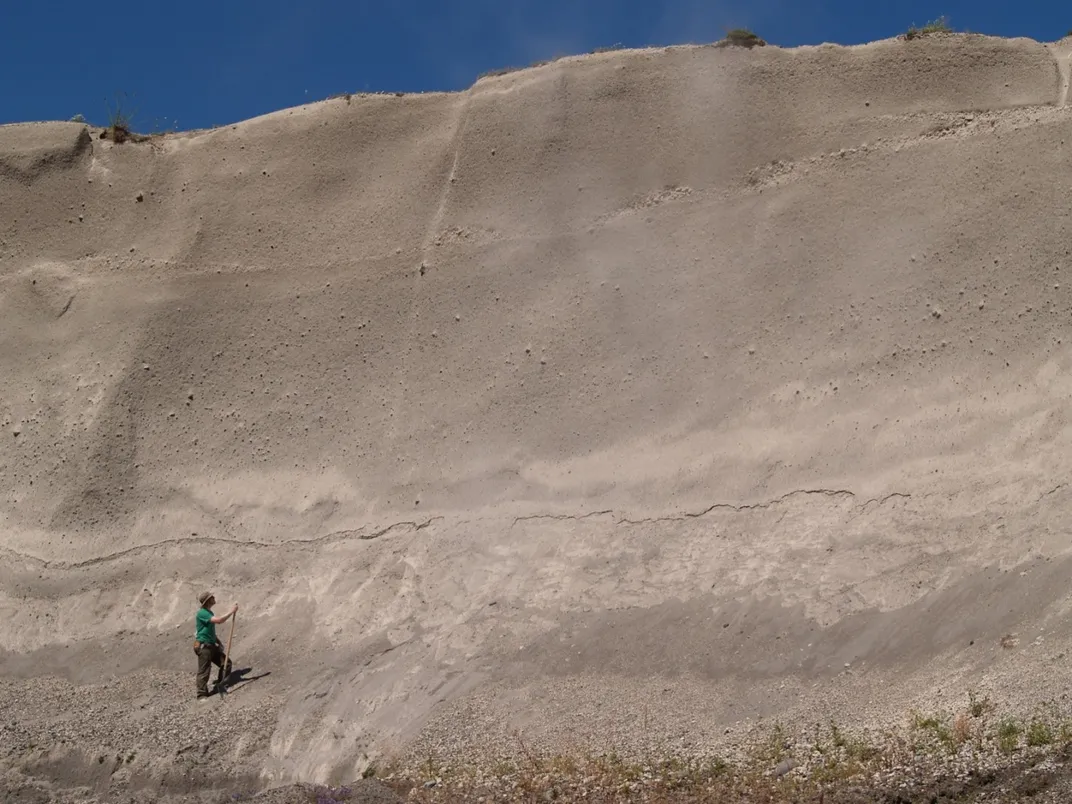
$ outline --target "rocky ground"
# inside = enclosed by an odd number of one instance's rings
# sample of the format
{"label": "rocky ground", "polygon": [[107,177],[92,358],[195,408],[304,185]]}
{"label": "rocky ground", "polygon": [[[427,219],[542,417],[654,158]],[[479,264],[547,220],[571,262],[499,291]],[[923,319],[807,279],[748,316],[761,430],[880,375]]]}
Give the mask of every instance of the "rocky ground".
{"label": "rocky ground", "polygon": [[257,789],[279,705],[270,695],[257,694],[254,680],[236,681],[227,696],[195,700],[191,674],[145,671],[111,682],[77,687],[55,677],[0,682],[0,762],[4,802],[158,801],[163,797],[188,797],[192,800],[218,800],[221,791]]}
{"label": "rocky ground", "polygon": [[51,678],[0,686],[1,799],[6,802],[84,804],[167,802],[173,804],[249,801],[268,804],[357,802],[367,804],[544,801],[631,802],[754,802],[810,804],[1067,801],[1072,792],[1072,709],[1054,701],[1020,716],[973,692],[953,711],[918,713],[888,729],[859,729],[830,722],[808,726],[772,724],[754,729],[716,754],[682,751],[668,743],[644,752],[615,752],[609,743],[598,752],[556,752],[530,745],[520,732],[497,752],[469,756],[425,742],[420,750],[368,767],[365,778],[345,785],[294,784],[267,788],[263,773],[279,704],[252,680],[237,683],[223,699],[192,700],[189,675],[153,671],[115,682],[79,687]]}

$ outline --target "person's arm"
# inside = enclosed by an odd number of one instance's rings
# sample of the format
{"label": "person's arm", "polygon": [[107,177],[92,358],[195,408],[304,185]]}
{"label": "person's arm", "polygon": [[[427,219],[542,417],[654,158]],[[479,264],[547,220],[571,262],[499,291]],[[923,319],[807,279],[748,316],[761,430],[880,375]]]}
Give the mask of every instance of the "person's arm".
{"label": "person's arm", "polygon": [[214,616],[209,619],[214,624],[220,624],[224,623],[236,613],[239,605],[235,604],[230,612],[224,615]]}

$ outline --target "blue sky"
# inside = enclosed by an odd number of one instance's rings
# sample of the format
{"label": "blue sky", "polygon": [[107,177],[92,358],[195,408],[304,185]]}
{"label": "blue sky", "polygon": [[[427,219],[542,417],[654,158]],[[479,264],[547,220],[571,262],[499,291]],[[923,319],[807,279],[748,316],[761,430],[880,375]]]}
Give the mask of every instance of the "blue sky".
{"label": "blue sky", "polygon": [[107,121],[108,109],[124,93],[137,130],[185,129],[224,124],[342,92],[457,90],[469,86],[480,72],[618,44],[629,47],[715,41],[731,27],[749,27],[774,44],[858,43],[887,37],[945,14],[955,29],[1054,41],[1072,27],[1068,4],[1039,0],[1020,3],[992,0],[944,0],[940,3],[911,0],[752,0],[379,0],[217,0],[210,2],[85,2],[81,0],[5,0],[0,11],[0,122],[67,119],[78,113],[97,124]]}

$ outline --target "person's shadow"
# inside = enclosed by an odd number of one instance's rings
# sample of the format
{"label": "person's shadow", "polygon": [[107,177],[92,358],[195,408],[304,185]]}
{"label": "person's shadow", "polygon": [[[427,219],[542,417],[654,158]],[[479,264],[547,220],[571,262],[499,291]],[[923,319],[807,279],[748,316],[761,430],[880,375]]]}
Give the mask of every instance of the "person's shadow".
{"label": "person's shadow", "polygon": [[270,675],[270,670],[256,675],[249,675],[252,671],[251,666],[246,668],[234,669],[223,680],[222,686],[225,694],[230,692],[239,687],[243,687],[250,683],[257,681]]}

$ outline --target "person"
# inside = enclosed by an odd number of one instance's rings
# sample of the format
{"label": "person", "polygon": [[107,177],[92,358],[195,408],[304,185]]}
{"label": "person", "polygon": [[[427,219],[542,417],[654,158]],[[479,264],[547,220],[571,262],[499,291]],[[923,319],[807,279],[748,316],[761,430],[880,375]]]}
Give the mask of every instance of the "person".
{"label": "person", "polygon": [[198,669],[196,681],[197,699],[209,698],[208,683],[213,663],[219,667],[214,692],[219,690],[225,678],[230,675],[232,668],[230,657],[225,655],[222,643],[217,638],[215,625],[223,623],[230,619],[239,610],[236,603],[227,614],[216,616],[212,611],[215,599],[211,592],[206,591],[199,595],[198,600],[201,606],[195,617],[196,629],[194,651],[198,658]]}

